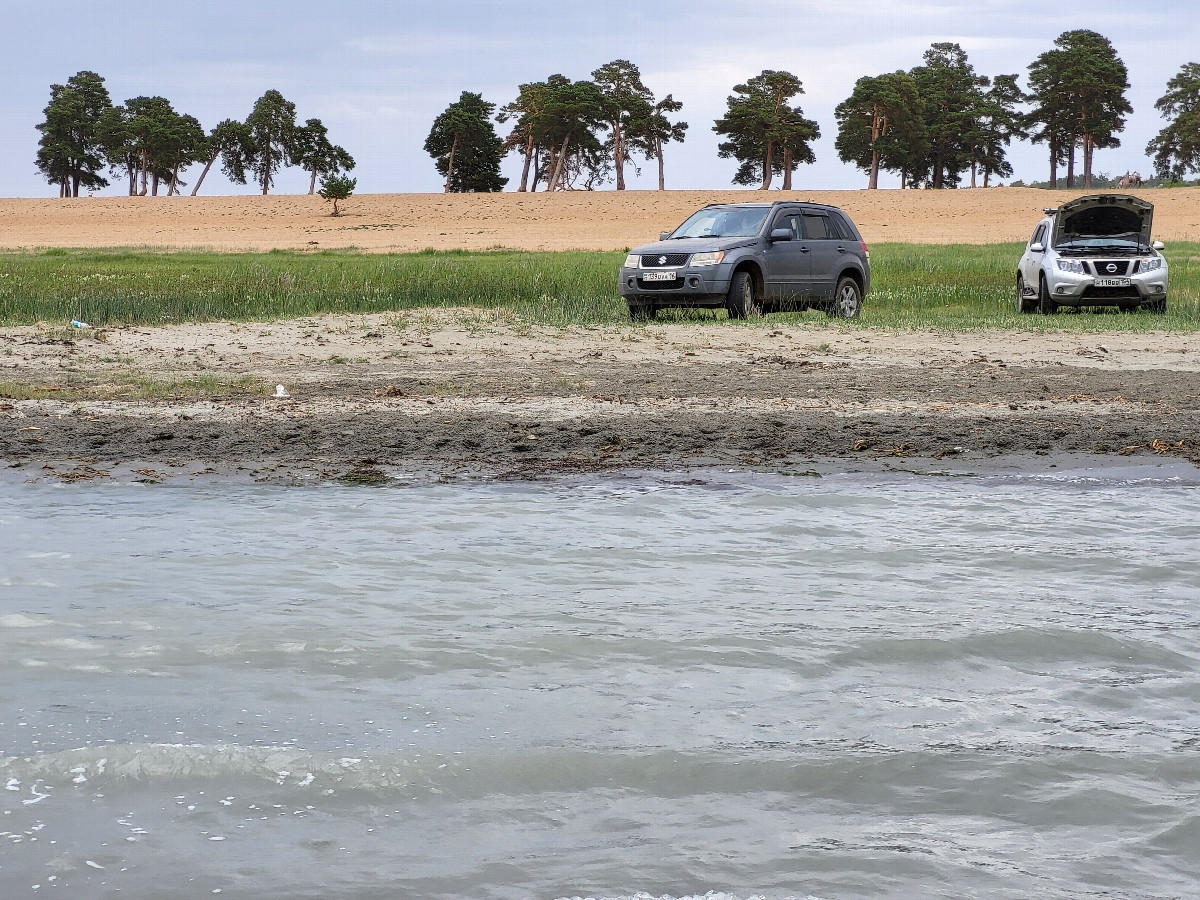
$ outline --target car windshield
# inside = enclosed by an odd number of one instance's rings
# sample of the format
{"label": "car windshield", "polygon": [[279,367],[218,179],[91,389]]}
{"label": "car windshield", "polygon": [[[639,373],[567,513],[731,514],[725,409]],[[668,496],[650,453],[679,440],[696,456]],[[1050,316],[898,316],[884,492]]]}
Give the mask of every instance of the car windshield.
{"label": "car windshield", "polygon": [[1143,232],[1143,219],[1136,211],[1122,208],[1088,207],[1064,218],[1059,226],[1054,247],[1059,250],[1072,249],[1078,250],[1101,249],[1107,252],[1138,250],[1142,246]]}
{"label": "car windshield", "polygon": [[672,233],[671,238],[750,237],[758,233],[769,211],[766,207],[710,207],[695,213]]}

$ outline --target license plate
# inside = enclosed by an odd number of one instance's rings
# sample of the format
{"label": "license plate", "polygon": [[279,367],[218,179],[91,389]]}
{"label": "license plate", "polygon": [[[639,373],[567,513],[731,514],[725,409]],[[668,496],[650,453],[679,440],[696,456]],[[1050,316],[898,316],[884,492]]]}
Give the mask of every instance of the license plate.
{"label": "license plate", "polygon": [[677,278],[677,273],[674,271],[656,271],[652,272],[644,272],[642,276],[644,281],[675,281]]}
{"label": "license plate", "polygon": [[1131,286],[1131,280],[1128,278],[1096,278],[1095,285],[1099,287],[1127,287]]}

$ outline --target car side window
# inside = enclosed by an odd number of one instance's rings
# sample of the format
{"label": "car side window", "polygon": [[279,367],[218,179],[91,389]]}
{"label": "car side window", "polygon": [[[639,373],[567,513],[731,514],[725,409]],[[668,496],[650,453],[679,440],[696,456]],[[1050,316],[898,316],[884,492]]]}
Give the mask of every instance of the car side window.
{"label": "car side window", "polygon": [[853,236],[846,222],[837,215],[830,215],[828,219],[831,230],[831,236],[841,240],[851,241],[856,240]]}
{"label": "car side window", "polygon": [[1046,227],[1044,223],[1040,223],[1036,229],[1030,241],[1031,245],[1035,243],[1041,243],[1045,233]]}
{"label": "car side window", "polygon": [[803,216],[804,222],[804,229],[805,237],[810,240],[826,240],[834,237],[830,234],[829,221],[824,215],[814,215],[806,214]]}

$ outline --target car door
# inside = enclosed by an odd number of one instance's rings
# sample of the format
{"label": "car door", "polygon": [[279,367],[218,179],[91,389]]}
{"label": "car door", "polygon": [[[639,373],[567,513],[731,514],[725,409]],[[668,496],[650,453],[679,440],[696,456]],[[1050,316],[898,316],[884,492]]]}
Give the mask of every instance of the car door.
{"label": "car door", "polygon": [[810,274],[806,293],[810,298],[823,299],[832,297],[837,277],[841,272],[844,255],[847,251],[846,242],[838,238],[837,229],[823,211],[806,210],[803,214],[803,223],[805,242],[809,249],[809,264]]}
{"label": "car door", "polygon": [[793,237],[789,240],[769,242],[765,253],[767,294],[770,299],[786,301],[803,296],[806,291],[809,278],[809,250],[803,239],[801,216],[797,211],[784,211],[778,215],[771,226],[771,230],[788,229]]}
{"label": "car door", "polygon": [[1027,288],[1037,289],[1040,279],[1041,268],[1044,260],[1045,250],[1036,253],[1032,248],[1036,244],[1045,245],[1048,229],[1045,222],[1038,224],[1027,246],[1027,250],[1022,258],[1021,274]]}

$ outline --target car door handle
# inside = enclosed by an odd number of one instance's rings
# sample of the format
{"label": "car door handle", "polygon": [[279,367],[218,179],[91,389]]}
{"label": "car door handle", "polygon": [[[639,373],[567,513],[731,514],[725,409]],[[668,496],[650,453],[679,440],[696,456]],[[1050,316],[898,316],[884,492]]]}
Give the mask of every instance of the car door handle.
{"label": "car door handle", "polygon": [[845,247],[843,246],[838,246],[837,248],[837,252],[841,253],[845,253],[846,251]]}
{"label": "car door handle", "polygon": [[801,252],[806,253],[810,252],[809,247],[805,246],[801,246],[800,249]]}

